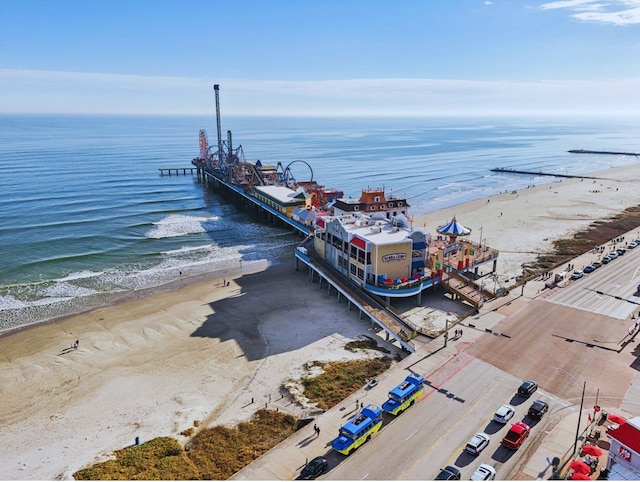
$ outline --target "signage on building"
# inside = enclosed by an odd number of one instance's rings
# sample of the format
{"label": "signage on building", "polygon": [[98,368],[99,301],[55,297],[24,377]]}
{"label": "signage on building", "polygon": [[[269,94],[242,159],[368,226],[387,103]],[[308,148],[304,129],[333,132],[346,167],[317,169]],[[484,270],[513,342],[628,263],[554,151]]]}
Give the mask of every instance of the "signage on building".
{"label": "signage on building", "polygon": [[405,260],[407,256],[406,253],[394,253],[392,254],[386,255],[381,258],[383,262],[389,262],[400,261]]}
{"label": "signage on building", "polygon": [[629,450],[622,446],[620,446],[618,451],[621,458],[627,462],[630,462],[631,460],[631,453]]}

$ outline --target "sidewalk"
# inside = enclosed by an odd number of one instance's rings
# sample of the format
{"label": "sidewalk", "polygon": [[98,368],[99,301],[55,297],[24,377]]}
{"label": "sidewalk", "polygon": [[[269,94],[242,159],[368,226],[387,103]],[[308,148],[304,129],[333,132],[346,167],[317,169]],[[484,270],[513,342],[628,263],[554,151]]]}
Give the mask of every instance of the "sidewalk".
{"label": "sidewalk", "polygon": [[[573,407],[566,407],[567,410],[572,410],[572,412],[564,415],[543,435],[543,439],[539,446],[515,478],[520,480],[525,479],[546,480],[555,478],[552,463],[555,456],[560,462],[558,467],[559,471],[558,479],[571,478],[571,471],[569,467],[572,460],[578,459],[582,460],[585,457],[580,455],[582,446],[587,440],[592,444],[598,446],[602,451],[602,455],[596,457],[599,461],[597,470],[589,476],[593,480],[597,480],[601,469],[607,466],[608,450],[610,446],[610,440],[607,434],[607,427],[612,422],[605,422],[601,425],[589,421],[589,417],[593,417],[593,408],[583,409],[580,426],[580,431],[576,447],[576,453],[573,455],[573,448],[576,441],[576,433],[578,426],[578,410]],[[595,430],[599,430],[601,435],[597,440],[591,437]],[[627,416],[618,409],[613,409],[613,413]],[[602,409],[608,413],[612,413],[606,407]]]}

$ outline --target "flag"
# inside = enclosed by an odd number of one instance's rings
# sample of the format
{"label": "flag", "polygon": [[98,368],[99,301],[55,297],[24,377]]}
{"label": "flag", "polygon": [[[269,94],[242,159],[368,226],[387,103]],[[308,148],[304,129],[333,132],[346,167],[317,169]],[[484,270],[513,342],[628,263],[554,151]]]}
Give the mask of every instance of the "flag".
{"label": "flag", "polygon": [[592,418],[590,414],[588,414],[588,421],[591,422],[592,420]]}

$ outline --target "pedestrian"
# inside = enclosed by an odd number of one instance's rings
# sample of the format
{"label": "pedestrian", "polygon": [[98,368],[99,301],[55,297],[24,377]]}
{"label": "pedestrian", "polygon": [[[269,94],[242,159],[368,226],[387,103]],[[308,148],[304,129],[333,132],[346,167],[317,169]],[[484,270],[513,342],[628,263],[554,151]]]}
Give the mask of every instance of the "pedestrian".
{"label": "pedestrian", "polygon": [[463,331],[461,328],[459,331],[459,335],[462,336],[463,335]]}
{"label": "pedestrian", "polygon": [[73,343],[73,347],[76,351],[78,349],[79,345],[79,340],[76,340],[74,344]]}
{"label": "pedestrian", "polygon": [[363,402],[360,402],[360,409],[363,409]]}
{"label": "pedestrian", "polygon": [[315,423],[313,427],[313,428],[316,435],[317,437],[319,434],[319,429],[317,425]]}

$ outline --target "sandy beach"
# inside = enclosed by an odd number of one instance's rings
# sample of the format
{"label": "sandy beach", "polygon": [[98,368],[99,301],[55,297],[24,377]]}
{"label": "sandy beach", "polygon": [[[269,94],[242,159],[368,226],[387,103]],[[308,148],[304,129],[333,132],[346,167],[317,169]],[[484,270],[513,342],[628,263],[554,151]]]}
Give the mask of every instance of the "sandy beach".
{"label": "sandy beach", "polygon": [[[264,262],[246,263],[242,272],[216,274],[171,285],[148,295],[0,337],[1,445],[0,480],[38,480],[71,479],[74,471],[110,456],[113,450],[159,436],[173,436],[186,441],[179,433],[191,427],[230,424],[249,418],[255,410],[266,405],[302,415],[312,415],[315,409],[290,403],[280,392],[281,383],[301,376],[306,361],[344,359],[371,355],[346,351],[344,344],[363,335],[374,336],[370,324],[308,280],[306,268],[296,272],[294,258],[270,267]],[[453,217],[472,230],[471,239],[501,250],[497,272],[503,281],[522,273],[522,265],[550,248],[552,240],[569,235],[640,202],[640,174],[637,164],[593,174],[601,179],[570,179],[502,194],[426,214],[414,215],[414,226],[423,226],[431,233]],[[70,347],[78,339],[78,350]]]}

